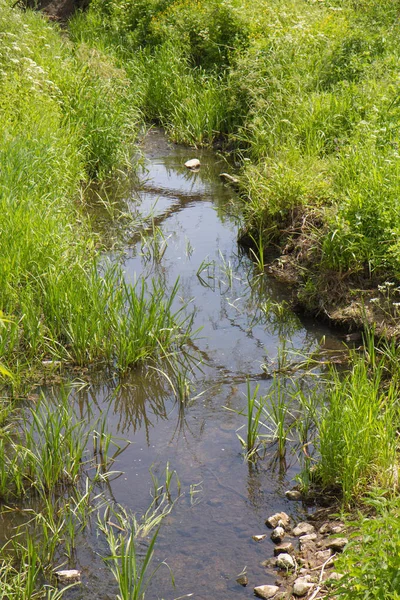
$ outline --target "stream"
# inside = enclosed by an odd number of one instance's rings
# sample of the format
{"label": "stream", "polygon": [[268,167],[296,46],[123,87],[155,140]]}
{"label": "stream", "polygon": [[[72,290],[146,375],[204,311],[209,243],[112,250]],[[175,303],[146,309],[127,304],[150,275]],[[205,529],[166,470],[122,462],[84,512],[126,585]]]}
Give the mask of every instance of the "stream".
{"label": "stream", "polygon": [[[221,182],[219,173],[229,168],[213,151],[194,151],[168,143],[160,131],[152,130],[144,142],[145,163],[139,188],[127,201],[131,212],[152,223],[153,233],[145,240],[134,237],[123,253],[123,267],[128,281],[134,282],[140,277],[161,279],[166,289],[172,289],[178,277],[180,287],[175,303],[176,309],[186,305],[188,314],[194,312],[193,328],[199,331],[187,351],[190,356],[185,365],[191,400],[185,403],[178,401],[170,385],[174,383],[166,366],[133,370],[123,381],[99,376],[73,394],[80,416],[87,418],[107,413],[108,430],[118,438],[131,442],[111,467],[123,473],[111,481],[106,495],[131,511],[140,514],[150,505],[153,484],[149,469],[163,483],[166,465],[177,472],[181,485],[181,495],[161,527],[156,546],[155,563],[166,560],[175,578],[174,589],[167,568],[162,567],[151,582],[146,597],[170,600],[187,595],[200,600],[253,597],[253,586],[274,583],[277,573],[260,565],[262,561],[273,556],[273,545],[268,536],[261,544],[252,540],[252,535],[268,533],[264,519],[282,509],[299,520],[306,510],[301,503],[287,501],[283,492],[293,485],[292,479],[300,469],[289,447],[284,469],[274,459],[274,447],[257,463],[246,462],[236,432],[247,419],[233,411],[245,409],[247,378],[253,391],[259,384],[259,395],[267,393],[273,379],[268,375],[277,365],[281,353],[288,349],[301,353],[317,349],[323,337],[325,348],[338,348],[340,343],[336,335],[326,327],[310,319],[301,319],[287,308],[289,293],[286,287],[266,275],[259,276],[253,263],[237,244],[237,199],[233,190]],[[82,570],[82,585],[68,594],[73,598],[109,600],[116,598],[116,586],[100,555],[107,553],[104,541],[90,530],[81,536],[73,566]],[[199,172],[187,171],[184,162],[194,156],[201,160]],[[249,579],[248,588],[241,587],[235,579],[246,568]],[[284,310],[271,310],[276,305],[284,306]]]}

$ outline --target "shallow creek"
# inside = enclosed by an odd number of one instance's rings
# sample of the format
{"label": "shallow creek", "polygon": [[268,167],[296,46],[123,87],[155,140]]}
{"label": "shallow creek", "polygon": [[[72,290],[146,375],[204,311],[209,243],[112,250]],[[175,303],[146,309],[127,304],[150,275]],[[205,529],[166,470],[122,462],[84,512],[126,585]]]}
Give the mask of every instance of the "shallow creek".
{"label": "shallow creek", "polygon": [[[298,468],[293,454],[288,451],[287,470],[283,472],[271,462],[273,451],[255,465],[244,461],[236,430],[245,423],[246,418],[224,408],[241,409],[246,405],[246,378],[250,379],[252,390],[259,383],[259,394],[266,394],[272,380],[264,376],[263,365],[272,371],[282,345],[300,351],[318,347],[319,340],[325,335],[325,346],[335,348],[340,344],[333,333],[316,322],[301,320],[286,309],[285,314],[260,310],[260,305],[287,300],[288,290],[267,276],[256,284],[254,264],[238,248],[236,240],[238,225],[234,215],[235,193],[220,181],[219,172],[228,170],[226,164],[210,151],[195,152],[168,143],[159,131],[149,132],[144,146],[145,166],[139,192],[129,199],[130,210],[145,217],[152,215],[154,224],[162,231],[158,247],[161,258],[154,260],[154,244],[134,240],[125,250],[123,261],[127,280],[161,278],[168,290],[181,278],[176,308],[190,301],[188,312],[194,310],[194,329],[202,328],[189,351],[195,358],[192,380],[191,401],[184,405],[177,400],[165,376],[153,369],[134,371],[122,382],[99,379],[75,394],[78,410],[86,418],[108,410],[108,428],[114,435],[131,442],[112,467],[124,473],[112,481],[106,495],[132,511],[140,513],[150,504],[152,483],[149,468],[163,481],[166,464],[178,472],[183,494],[163,524],[157,542],[155,561],[166,560],[175,577],[175,589],[171,584],[167,569],[161,567],[149,588],[148,597],[170,600],[189,594],[198,599],[253,597],[253,586],[275,582],[274,570],[267,570],[259,564],[274,554],[269,535],[261,544],[252,540],[251,535],[266,533],[265,518],[275,512],[283,509],[296,518],[302,514],[302,504],[286,501],[284,494]],[[98,554],[106,554],[104,541],[89,531],[80,541],[74,566],[82,570],[84,584],[70,594],[76,598],[116,598],[116,588],[111,576]],[[197,173],[185,170],[184,161],[196,155],[203,165]],[[250,584],[246,589],[236,583],[236,578],[246,566]]]}

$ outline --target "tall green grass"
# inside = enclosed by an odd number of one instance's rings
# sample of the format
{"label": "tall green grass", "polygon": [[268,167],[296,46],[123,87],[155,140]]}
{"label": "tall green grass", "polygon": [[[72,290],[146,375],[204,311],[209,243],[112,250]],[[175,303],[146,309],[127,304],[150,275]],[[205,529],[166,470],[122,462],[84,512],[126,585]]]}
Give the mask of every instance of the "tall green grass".
{"label": "tall green grass", "polygon": [[[92,3],[88,13],[77,16],[71,25],[72,37],[109,49],[124,64],[129,64],[130,76],[142,93],[141,105],[147,118],[161,123],[175,140],[193,144],[211,143],[221,137],[244,158],[241,183],[248,200],[244,208],[247,225],[254,238],[258,231],[266,231],[266,242],[273,241],[286,245],[289,227],[295,247],[299,233],[307,240],[295,257],[320,294],[319,277],[332,271],[359,273],[366,277],[400,273],[398,242],[398,112],[397,67],[400,49],[396,27],[399,2],[335,0],[329,3],[297,2],[293,0],[245,1],[208,0],[200,4],[181,0],[155,0],[144,2],[110,0]],[[299,215],[307,217],[301,229]]]}

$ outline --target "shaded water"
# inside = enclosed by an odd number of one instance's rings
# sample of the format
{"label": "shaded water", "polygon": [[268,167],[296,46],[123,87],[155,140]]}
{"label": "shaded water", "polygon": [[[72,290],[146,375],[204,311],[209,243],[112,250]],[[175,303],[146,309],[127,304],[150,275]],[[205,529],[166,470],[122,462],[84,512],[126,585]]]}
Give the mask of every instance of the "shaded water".
{"label": "shaded water", "polygon": [[[134,281],[141,276],[161,278],[168,290],[179,276],[180,286],[176,307],[189,303],[188,312],[194,311],[194,329],[202,328],[189,350],[194,359],[194,367],[188,373],[192,382],[192,400],[185,406],[176,399],[166,377],[151,368],[133,372],[122,381],[113,380],[93,382],[74,395],[80,412],[85,419],[108,410],[108,428],[113,434],[132,442],[112,467],[124,473],[112,482],[106,495],[133,511],[141,512],[149,505],[152,483],[148,468],[162,480],[167,461],[178,473],[183,493],[163,525],[157,542],[156,561],[166,559],[174,574],[176,588],[171,587],[167,570],[160,570],[149,588],[148,597],[170,600],[190,593],[197,599],[252,597],[252,586],[275,582],[276,574],[259,563],[273,555],[273,546],[268,537],[263,543],[255,543],[250,536],[266,532],[265,518],[274,512],[284,510],[295,516],[303,510],[300,504],[288,502],[283,496],[298,468],[293,454],[287,456],[287,471],[273,462],[274,448],[264,460],[254,464],[244,462],[236,431],[246,419],[225,408],[240,409],[245,406],[246,380],[248,376],[253,390],[258,383],[260,395],[266,393],[272,381],[264,372],[273,370],[283,346],[302,351],[316,348],[322,336],[326,336],[325,344],[334,347],[337,342],[329,330],[311,321],[302,321],[290,311],[261,311],[260,305],[287,300],[287,290],[271,278],[256,278],[253,263],[238,250],[234,192],[220,182],[219,173],[228,168],[213,152],[197,152],[203,166],[198,173],[187,171],[183,163],[194,154],[187,149],[169,144],[160,132],[152,131],[145,141],[146,166],[139,192],[129,200],[130,209],[160,228],[157,244],[134,237],[123,258],[127,281]],[[83,586],[72,593],[75,598],[115,598],[115,584],[97,553],[106,554],[105,542],[89,532],[80,540],[75,566],[83,570]],[[250,587],[243,588],[234,580],[246,566]]]}

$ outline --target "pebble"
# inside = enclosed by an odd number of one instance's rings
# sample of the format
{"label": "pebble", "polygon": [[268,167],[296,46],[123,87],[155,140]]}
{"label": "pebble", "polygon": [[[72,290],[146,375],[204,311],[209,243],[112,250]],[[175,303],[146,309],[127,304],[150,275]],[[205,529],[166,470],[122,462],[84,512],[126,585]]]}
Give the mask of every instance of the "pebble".
{"label": "pebble", "polygon": [[279,526],[274,529],[273,530],[271,534],[271,538],[273,542],[278,543],[282,542],[285,536],[285,530],[283,527]]}
{"label": "pebble", "polygon": [[261,585],[263,586],[258,586],[254,588],[254,593],[259,597],[267,600],[273,598],[279,590],[279,587],[274,585]]}
{"label": "pebble", "polygon": [[74,582],[80,581],[81,577],[81,575],[80,571],[73,569],[71,570],[62,570],[55,572],[55,574],[60,583],[64,583],[68,584]]}
{"label": "pebble", "polygon": [[185,162],[185,167],[187,167],[189,169],[196,169],[200,168],[201,163],[200,162],[197,158],[193,158],[195,159],[191,159]]}
{"label": "pebble", "polygon": [[295,567],[295,563],[294,559],[291,555],[286,553],[281,553],[277,558],[275,563],[278,568],[287,570],[296,568]]}
{"label": "pebble", "polygon": [[295,596],[302,597],[308,594],[308,593],[314,586],[314,584],[310,582],[310,577],[308,576],[304,576],[306,577],[301,577],[296,579],[293,586],[293,593]]}
{"label": "pebble", "polygon": [[344,538],[340,538],[328,539],[325,544],[327,548],[331,549],[335,552],[342,552],[348,542],[348,539],[343,537]]}
{"label": "pebble", "polygon": [[296,490],[287,490],[285,493],[286,498],[289,500],[294,501],[298,501],[302,499],[302,495],[300,491]]}
{"label": "pebble", "polygon": [[263,541],[266,538],[267,534],[264,534],[260,535],[253,535],[252,538],[254,541],[259,542]]}
{"label": "pebble", "polygon": [[280,554],[284,553],[291,554],[294,552],[294,548],[291,542],[287,542],[287,543],[280,544],[275,546],[274,549],[274,555],[277,556]]}
{"label": "pebble", "polygon": [[309,523],[305,522],[300,522],[293,530],[293,535],[299,537],[297,536],[301,536],[314,533],[315,529],[313,525]]}
{"label": "pebble", "polygon": [[320,527],[319,532],[322,535],[324,535],[332,533],[339,533],[344,530],[344,526],[342,523],[334,522],[329,522],[325,523]]}
{"label": "pebble", "polygon": [[281,526],[287,529],[290,527],[290,517],[284,512],[279,512],[267,518],[266,522],[265,523],[269,528],[273,529],[277,527],[277,526]]}
{"label": "pebble", "polygon": [[244,575],[241,575],[236,579],[237,583],[244,587],[246,587],[248,584],[248,579],[247,575],[243,574]]}
{"label": "pebble", "polygon": [[329,576],[326,581],[328,582],[330,580],[334,581],[338,581],[343,578],[343,574],[336,572],[331,572],[329,575]]}

